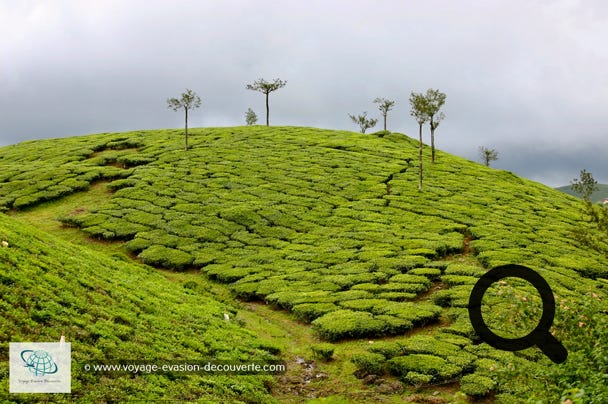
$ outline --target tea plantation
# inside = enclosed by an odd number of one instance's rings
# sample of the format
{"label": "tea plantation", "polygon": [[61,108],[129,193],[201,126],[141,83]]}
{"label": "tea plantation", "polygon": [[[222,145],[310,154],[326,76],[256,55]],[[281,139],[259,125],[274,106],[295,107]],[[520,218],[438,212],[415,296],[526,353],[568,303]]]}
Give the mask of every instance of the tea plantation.
{"label": "tea plantation", "polygon": [[0,248],[0,339],[2,347],[0,354],[0,400],[46,401],[48,397],[41,394],[8,395],[8,343],[23,341],[58,341],[62,333],[72,342],[72,394],[53,395],[53,402],[102,402],[123,401],[127,399],[144,401],[157,399],[182,400],[204,399],[212,401],[268,402],[273,400],[268,391],[271,375],[213,376],[204,377],[194,374],[123,374],[119,376],[84,371],[86,363],[114,363],[118,361],[192,361],[214,359],[229,361],[277,361],[277,351],[271,341],[263,341],[234,323],[224,321],[223,313],[236,311],[234,307],[219,302],[197,287],[196,283],[185,285],[170,282],[155,270],[66,243],[0,214],[0,239],[9,242],[8,246]]}
{"label": "tea plantation", "polygon": [[[515,354],[498,351],[478,342],[466,313],[469,294],[476,281],[488,268],[507,263],[523,264],[536,270],[549,281],[557,300],[572,310],[582,309],[583,295],[598,303],[587,311],[601,310],[608,271],[607,258],[577,246],[571,231],[581,224],[580,201],[548,187],[441,152],[433,165],[425,149],[424,191],[418,192],[417,141],[401,134],[384,132],[368,135],[349,132],[295,127],[251,127],[192,129],[191,149],[184,152],[181,130],[165,130],[83,136],[74,138],[33,141],[0,149],[0,207],[10,215],[77,192],[103,181],[112,195],[92,209],[77,209],[58,218],[65,226],[76,227],[95,239],[122,243],[134,259],[151,266],[185,272],[200,271],[200,277],[228,285],[234,297],[242,301],[262,301],[290,313],[292,318],[310,325],[320,340],[342,345],[362,341],[345,359],[353,363],[356,376],[376,375],[400,380],[407,389],[424,389],[443,384],[455,386],[459,393],[507,402],[525,398],[559,400],[563,394],[587,394],[603,384],[575,377],[555,388],[541,370],[553,366],[535,347]],[[186,291],[169,289],[149,269],[104,258],[109,263],[100,268],[74,264],[74,271],[63,282],[87,282],[91,285],[113,285],[132,278],[141,302],[153,305],[161,295],[172,301],[202,299],[206,311],[217,313],[220,308],[211,296],[194,297]],[[538,316],[538,303],[532,287],[504,285],[487,296],[489,325],[506,336],[530,326]],[[568,349],[576,353],[595,337],[579,335],[584,329],[568,322],[571,317],[558,309],[554,327]],[[26,309],[19,320],[7,320],[2,340],[31,334],[32,310]],[[185,303],[177,313],[156,313],[160,324],[184,320],[205,321],[200,309]],[[245,400],[255,401],[267,394],[262,379],[242,381],[248,393]],[[241,329],[243,345],[231,347],[251,354],[263,350],[252,335]],[[121,313],[132,317],[141,307],[103,306],[106,322]],[[184,346],[183,356],[195,355],[191,343],[203,351],[209,347],[186,336],[169,339]],[[522,383],[513,364],[540,372],[538,384]],[[62,324],[66,303],[52,293],[57,312],[43,318]],[[28,289],[27,277],[12,278],[7,267],[9,283],[16,290]],[[107,347],[95,340],[97,355],[109,355],[113,349],[127,349],[116,343]],[[161,325],[156,334],[149,334],[151,346],[167,343]],[[132,288],[110,293],[116,299],[131,299]],[[604,363],[587,363],[581,356],[578,363],[601,373]],[[57,265],[82,254],[65,254],[53,256]],[[504,301],[524,312],[524,317],[516,317]],[[41,270],[32,259],[30,279]],[[90,331],[82,331],[83,341],[88,341]],[[132,321],[124,325],[124,333],[130,332]],[[233,331],[219,325],[217,333]],[[585,319],[587,327],[600,326]],[[93,326],[83,320],[83,330]],[[7,309],[15,303],[5,300]]]}

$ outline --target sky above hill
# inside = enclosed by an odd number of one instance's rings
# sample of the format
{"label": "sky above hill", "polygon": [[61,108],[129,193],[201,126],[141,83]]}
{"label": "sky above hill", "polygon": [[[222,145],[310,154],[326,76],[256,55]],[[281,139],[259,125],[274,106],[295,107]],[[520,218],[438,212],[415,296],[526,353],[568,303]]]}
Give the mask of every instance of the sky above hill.
{"label": "sky above hill", "polygon": [[[264,95],[244,89],[246,85],[259,78],[287,80],[287,86],[270,95],[271,124],[358,130],[346,115],[368,111],[369,116],[381,118],[373,99],[381,96],[397,101],[388,118],[388,129],[417,137],[417,124],[410,115],[409,94],[436,88],[446,93],[445,118],[436,132],[437,148],[478,161],[478,146],[496,148],[501,156],[493,165],[552,186],[565,185],[585,167],[598,180],[608,184],[608,121],[608,48],[603,44],[608,36],[608,3],[601,0],[423,1],[286,1],[262,0],[140,1],[136,0],[72,1],[0,0],[0,146],[30,139],[143,129],[182,127],[184,114],[167,109],[166,98],[178,96],[188,87],[202,96],[202,106],[190,115],[190,126],[243,126],[245,112],[250,106],[264,123],[265,116]],[[424,138],[429,142],[428,127]]]}

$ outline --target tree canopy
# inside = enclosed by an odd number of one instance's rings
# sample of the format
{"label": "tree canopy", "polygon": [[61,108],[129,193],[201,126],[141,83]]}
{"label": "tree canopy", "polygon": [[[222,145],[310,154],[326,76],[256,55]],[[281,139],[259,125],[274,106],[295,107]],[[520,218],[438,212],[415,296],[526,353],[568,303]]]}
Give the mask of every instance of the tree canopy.
{"label": "tree canopy", "polygon": [[390,100],[383,98],[377,98],[372,102],[379,104],[378,107],[383,117],[384,125],[384,131],[388,130],[387,129],[387,117],[388,111],[389,111],[394,107],[395,103],[395,101]]}
{"label": "tree canopy", "polygon": [[348,115],[355,124],[359,125],[360,129],[360,132],[364,134],[366,130],[375,126],[377,122],[377,119],[369,118],[367,118],[367,112],[365,112],[361,115],[356,116],[354,115],[348,114]]}

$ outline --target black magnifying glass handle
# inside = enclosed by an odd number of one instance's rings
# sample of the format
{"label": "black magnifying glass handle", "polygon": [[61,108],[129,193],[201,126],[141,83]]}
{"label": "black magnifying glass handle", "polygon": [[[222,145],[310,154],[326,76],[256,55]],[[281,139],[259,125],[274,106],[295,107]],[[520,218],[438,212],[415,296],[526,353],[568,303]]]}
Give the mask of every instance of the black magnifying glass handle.
{"label": "black magnifying glass handle", "polygon": [[548,332],[544,332],[537,344],[544,354],[550,358],[554,363],[563,363],[567,359],[568,353],[564,346],[552,335]]}

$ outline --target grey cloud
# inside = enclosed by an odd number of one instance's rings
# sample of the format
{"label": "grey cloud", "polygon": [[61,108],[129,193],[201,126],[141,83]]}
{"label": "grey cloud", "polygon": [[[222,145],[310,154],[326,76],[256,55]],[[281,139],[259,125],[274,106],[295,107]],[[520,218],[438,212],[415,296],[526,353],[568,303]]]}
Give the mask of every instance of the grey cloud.
{"label": "grey cloud", "polygon": [[[600,1],[583,2],[458,2],[435,0],[424,2],[383,1],[285,2],[278,8],[275,1],[107,1],[100,2],[56,1],[27,1],[0,4],[0,35],[11,40],[0,42],[0,145],[32,138],[66,136],[88,133],[182,126],[182,116],[166,109],[165,100],[191,87],[203,97],[203,106],[192,115],[192,126],[243,125],[245,109],[252,107],[262,120],[264,105],[263,95],[245,90],[245,84],[261,77],[287,79],[288,86],[271,95],[271,123],[356,130],[346,114],[364,112],[380,116],[371,100],[380,96],[398,101],[389,118],[389,129],[415,135],[418,127],[409,116],[408,93],[436,87],[447,93],[446,118],[437,132],[439,148],[475,159],[478,145],[497,147],[501,152],[500,166],[555,186],[567,181],[588,163],[597,177],[608,175],[601,153],[608,148],[603,112],[608,102],[607,52],[600,39],[607,36],[608,5]],[[538,144],[544,153],[533,153],[530,144]]]}

